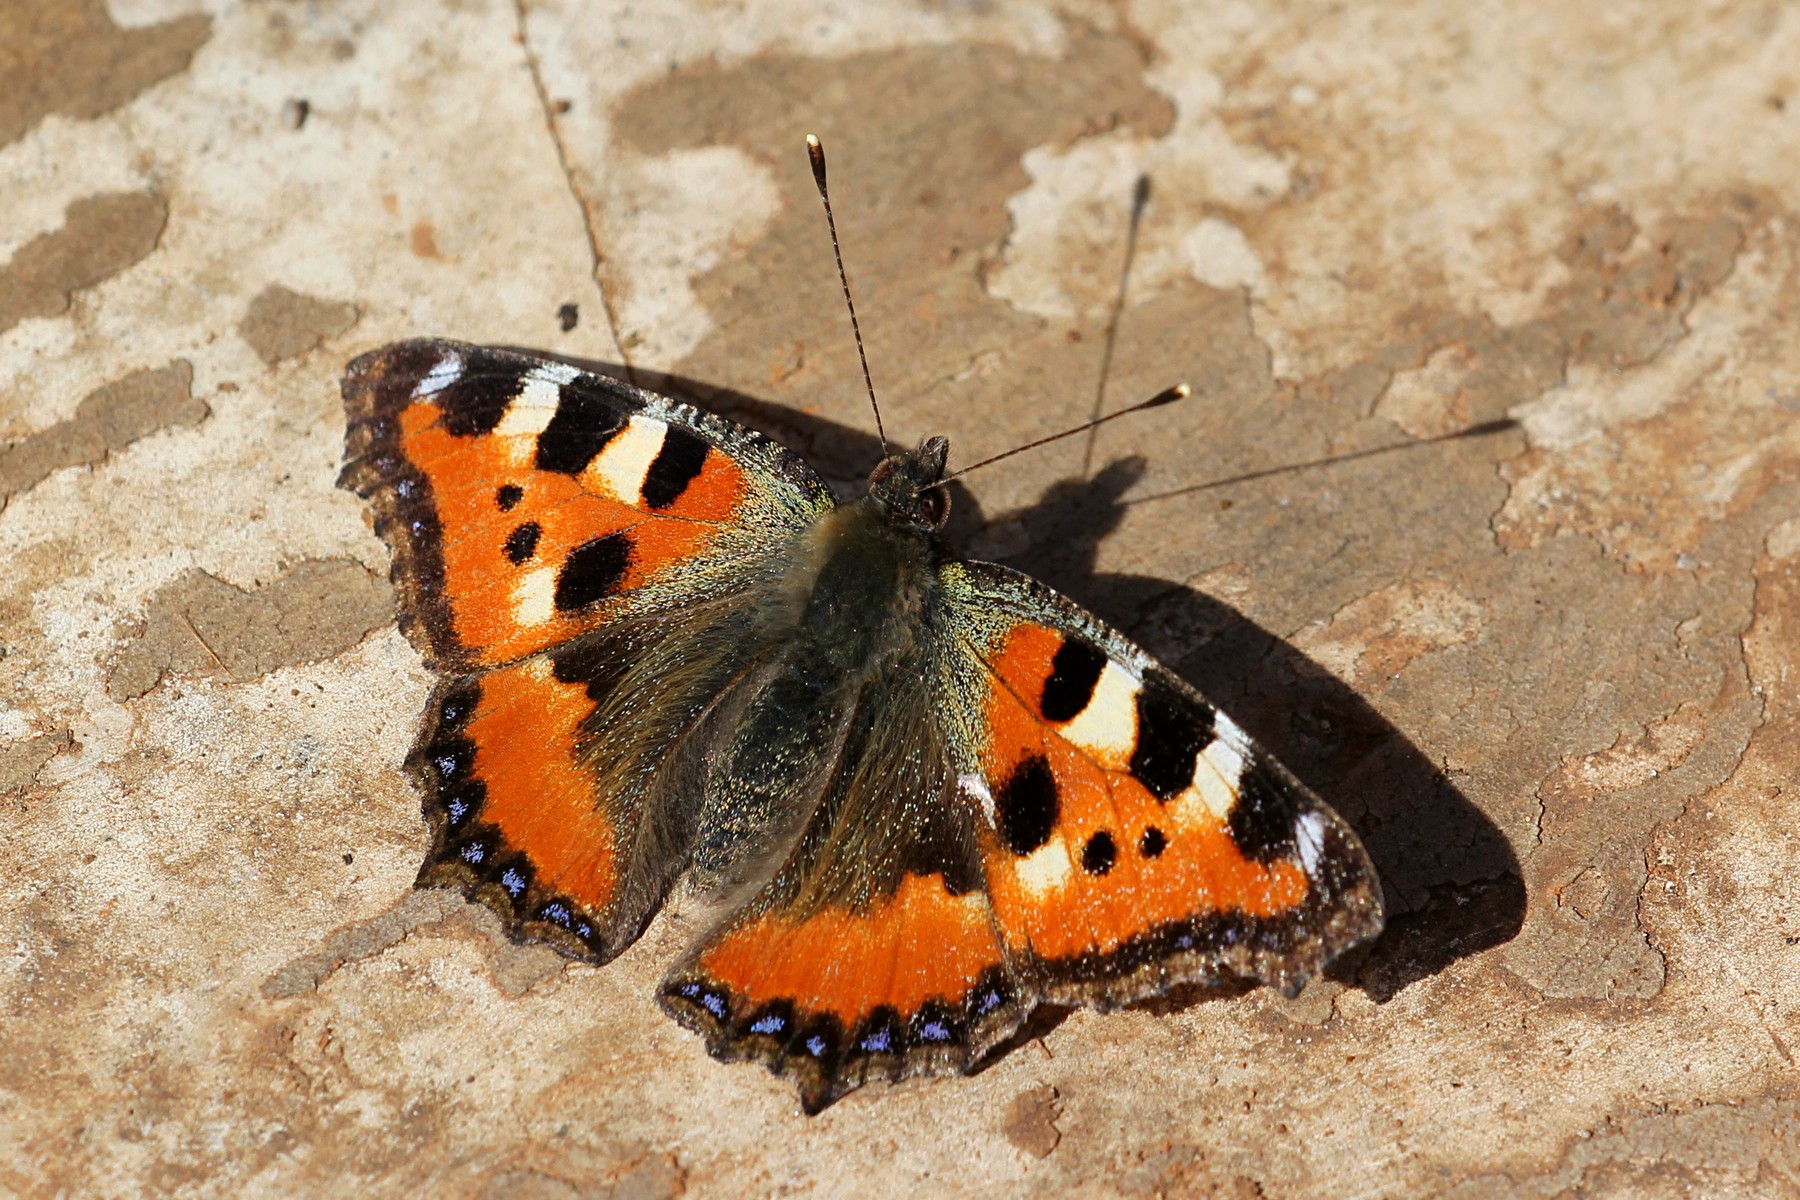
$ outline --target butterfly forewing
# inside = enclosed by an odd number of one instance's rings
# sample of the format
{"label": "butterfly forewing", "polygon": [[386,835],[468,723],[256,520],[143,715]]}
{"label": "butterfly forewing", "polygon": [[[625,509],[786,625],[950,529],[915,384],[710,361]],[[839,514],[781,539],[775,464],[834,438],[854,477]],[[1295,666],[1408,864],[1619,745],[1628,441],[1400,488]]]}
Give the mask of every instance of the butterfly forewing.
{"label": "butterfly forewing", "polygon": [[743,561],[768,552],[833,504],[829,491],[797,455],[742,426],[564,363],[447,341],[424,340],[392,345],[353,361],[343,383],[347,415],[346,464],[339,483],[375,501],[378,528],[395,550],[394,576],[408,633],[436,667],[465,671],[511,662],[628,615],[703,598],[740,582]]}
{"label": "butterfly forewing", "polygon": [[962,743],[961,787],[987,814],[981,845],[987,887],[1010,949],[1036,960],[1039,995],[1052,1001],[1116,1004],[1159,992],[1179,982],[1242,976],[1295,992],[1337,953],[1378,933],[1383,923],[1379,884],[1365,852],[1349,827],[1225,715],[1115,631],[1030,578],[989,563],[948,566],[945,617],[963,657],[949,670],[964,722],[979,732]]}

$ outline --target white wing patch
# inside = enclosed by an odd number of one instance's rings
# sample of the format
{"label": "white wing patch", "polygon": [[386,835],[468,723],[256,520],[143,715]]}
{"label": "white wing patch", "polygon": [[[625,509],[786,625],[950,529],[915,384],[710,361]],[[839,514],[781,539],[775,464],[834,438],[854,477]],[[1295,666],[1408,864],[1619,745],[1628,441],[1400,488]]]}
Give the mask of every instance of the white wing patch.
{"label": "white wing patch", "polygon": [[446,354],[419,381],[414,390],[414,396],[420,398],[430,397],[450,386],[462,375],[464,368],[462,357],[454,351]]}
{"label": "white wing patch", "polygon": [[1297,851],[1301,865],[1309,877],[1316,875],[1318,866],[1324,855],[1326,820],[1318,811],[1306,811],[1297,818],[1294,828]]}
{"label": "white wing patch", "polygon": [[1022,887],[1034,897],[1059,887],[1066,882],[1073,870],[1073,864],[1061,838],[1056,836],[1028,855],[1016,861],[1015,872]]}
{"label": "white wing patch", "polygon": [[1215,709],[1214,716],[1214,731],[1215,737],[1237,752],[1240,771],[1242,761],[1249,756],[1253,745],[1249,735],[1226,714]]}
{"label": "white wing patch", "polygon": [[560,405],[563,386],[571,382],[582,374],[575,368],[562,363],[546,362],[535,366],[525,373],[520,393],[513,403],[513,407],[549,408],[553,413]]}
{"label": "white wing patch", "polygon": [[556,569],[552,567],[541,567],[523,574],[515,585],[513,597],[515,618],[524,626],[538,626],[555,616],[555,597]]}
{"label": "white wing patch", "polygon": [[[547,428],[555,414],[555,408],[527,403],[522,394],[510,404],[495,430],[498,435],[525,438],[533,438]],[[525,446],[527,453],[535,453],[535,444]]]}
{"label": "white wing patch", "polygon": [[1142,685],[1116,662],[1108,661],[1096,682],[1093,692],[1084,708],[1059,730],[1063,737],[1092,755],[1099,764],[1111,770],[1126,770],[1136,744],[1138,730],[1136,701]]}
{"label": "white wing patch", "polygon": [[[496,433],[512,437],[533,438],[548,427],[560,407],[563,385],[577,377],[580,372],[563,364],[545,363],[534,367],[523,376],[518,394],[512,400],[496,429]],[[535,446],[525,448],[528,453],[535,453]]]}
{"label": "white wing patch", "polygon": [[[1239,785],[1246,758],[1223,737],[1216,737],[1197,757],[1191,785],[1174,801],[1178,819],[1189,824],[1202,820],[1202,811],[1218,822],[1225,822],[1239,798]],[[1224,724],[1222,716],[1217,719]]]}
{"label": "white wing patch", "polygon": [[648,471],[661,450],[668,427],[664,422],[641,415],[633,415],[623,430],[607,442],[605,448],[589,467],[587,472],[612,495],[624,503],[635,506],[641,502],[643,485]]}

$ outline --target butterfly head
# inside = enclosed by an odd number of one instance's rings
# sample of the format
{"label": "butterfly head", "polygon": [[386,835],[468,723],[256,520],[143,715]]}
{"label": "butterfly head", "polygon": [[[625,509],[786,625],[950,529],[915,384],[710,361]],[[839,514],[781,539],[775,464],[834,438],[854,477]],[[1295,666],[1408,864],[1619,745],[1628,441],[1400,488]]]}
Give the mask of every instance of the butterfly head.
{"label": "butterfly head", "polygon": [[899,522],[931,531],[941,530],[949,516],[949,496],[943,488],[934,486],[944,479],[949,447],[948,439],[941,437],[931,437],[922,442],[916,450],[902,452],[887,458],[873,470],[869,480],[869,495]]}

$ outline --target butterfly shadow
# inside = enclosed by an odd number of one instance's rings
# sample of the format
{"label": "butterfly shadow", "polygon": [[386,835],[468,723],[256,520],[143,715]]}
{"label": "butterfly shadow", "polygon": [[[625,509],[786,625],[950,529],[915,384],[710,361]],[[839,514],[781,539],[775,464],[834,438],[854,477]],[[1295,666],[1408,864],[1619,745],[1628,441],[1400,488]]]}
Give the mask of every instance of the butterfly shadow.
{"label": "butterfly shadow", "polygon": [[[1526,895],[1517,858],[1499,829],[1406,737],[1356,692],[1275,634],[1213,597],[1164,578],[1097,571],[1098,548],[1123,520],[1129,494],[1146,472],[1143,459],[1113,461],[1091,476],[1052,483],[1033,504],[990,521],[962,482],[953,482],[948,542],[975,557],[994,557],[1045,582],[1121,629],[1214,702],[1342,815],[1361,835],[1384,885],[1389,921],[1380,939],[1334,961],[1326,977],[1381,1002],[1463,958],[1512,940],[1524,922]],[[854,494],[882,454],[874,434],[702,381],[528,350],[691,402],[776,438],[805,457],[840,495]],[[1240,994],[1241,985],[1185,986],[1142,1004],[1161,1012]],[[1069,1011],[1047,1006],[988,1058],[989,1063],[1055,1027]]]}

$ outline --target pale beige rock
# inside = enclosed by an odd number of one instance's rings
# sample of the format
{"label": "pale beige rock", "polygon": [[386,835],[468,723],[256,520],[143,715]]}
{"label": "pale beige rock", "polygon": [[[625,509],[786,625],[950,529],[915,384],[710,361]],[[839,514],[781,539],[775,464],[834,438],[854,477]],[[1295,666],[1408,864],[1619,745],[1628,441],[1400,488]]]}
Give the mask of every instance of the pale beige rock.
{"label": "pale beige rock", "polygon": [[[1793,863],[1800,860],[1800,433],[1798,8],[1750,0],[1598,6],[1088,4],[528,3],[241,5],[189,0],[1,4],[0,123],[0,845],[0,1190],[17,1195],[850,1196],[1791,1196],[1800,1185],[1800,927]],[[350,356],[403,335],[444,334],[614,362],[774,431],[849,485],[876,449],[801,136],[825,138],[846,254],[891,432],[948,434],[964,463],[1188,378],[1197,400],[1095,436],[1022,456],[969,479],[953,525],[1120,624],[1224,705],[1361,829],[1389,887],[1390,934],[1292,1002],[1252,990],[1051,1019],[974,1077],[865,1088],[811,1120],[766,1072],[720,1065],[655,1009],[653,986],[705,914],[673,912],[602,970],[507,942],[485,910],[411,887],[427,839],[402,764],[432,680],[385,614],[386,552],[336,478],[344,432],[336,379]],[[1148,180],[1129,279],[1120,284],[1138,179]]]}

